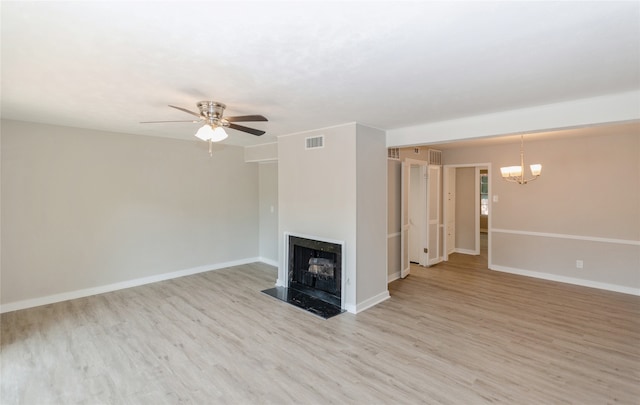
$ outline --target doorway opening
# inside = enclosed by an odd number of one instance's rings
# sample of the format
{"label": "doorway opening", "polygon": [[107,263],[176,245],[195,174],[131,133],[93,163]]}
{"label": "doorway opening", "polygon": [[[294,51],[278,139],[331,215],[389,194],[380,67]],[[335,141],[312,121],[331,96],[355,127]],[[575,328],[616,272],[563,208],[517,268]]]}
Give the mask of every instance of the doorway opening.
{"label": "doorway opening", "polygon": [[421,266],[429,266],[439,263],[442,259],[441,226],[441,203],[442,177],[440,164],[431,164],[427,161],[407,159],[402,162],[401,185],[401,266],[400,277],[404,278],[409,275],[412,262]]}
{"label": "doorway opening", "polygon": [[443,180],[444,194],[443,211],[444,242],[443,260],[448,261],[450,255],[457,254],[474,255],[478,261],[482,261],[487,267],[490,262],[491,226],[491,163],[477,163],[475,164],[453,165],[445,165],[443,171]]}

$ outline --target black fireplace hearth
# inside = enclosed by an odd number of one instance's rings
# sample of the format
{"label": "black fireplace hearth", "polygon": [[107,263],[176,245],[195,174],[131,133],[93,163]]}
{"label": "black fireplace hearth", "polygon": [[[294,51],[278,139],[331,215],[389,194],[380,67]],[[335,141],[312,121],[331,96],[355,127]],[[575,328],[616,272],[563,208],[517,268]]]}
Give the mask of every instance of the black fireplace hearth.
{"label": "black fireplace hearth", "polygon": [[261,291],[264,293],[321,317],[327,319],[344,312],[340,307],[318,298],[298,290],[292,288],[280,287],[275,287]]}

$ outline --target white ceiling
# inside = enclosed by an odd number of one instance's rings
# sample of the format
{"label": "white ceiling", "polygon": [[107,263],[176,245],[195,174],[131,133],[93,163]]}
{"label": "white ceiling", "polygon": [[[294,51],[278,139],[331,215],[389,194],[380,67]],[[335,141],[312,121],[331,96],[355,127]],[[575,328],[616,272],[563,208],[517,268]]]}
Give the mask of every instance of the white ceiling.
{"label": "white ceiling", "polygon": [[291,2],[125,2],[119,1],[51,2],[1,1],[2,118],[192,140],[198,125],[189,123],[143,124],[139,121],[190,119],[189,115],[166,106],[170,104],[196,110],[196,101],[211,100],[227,103],[227,115],[263,114],[270,122],[246,124],[268,131],[262,138],[231,130],[227,144],[246,145],[275,141],[275,136],[357,121],[385,130],[444,120],[632,90],[640,89],[640,1],[536,2],[397,2],[393,1]]}

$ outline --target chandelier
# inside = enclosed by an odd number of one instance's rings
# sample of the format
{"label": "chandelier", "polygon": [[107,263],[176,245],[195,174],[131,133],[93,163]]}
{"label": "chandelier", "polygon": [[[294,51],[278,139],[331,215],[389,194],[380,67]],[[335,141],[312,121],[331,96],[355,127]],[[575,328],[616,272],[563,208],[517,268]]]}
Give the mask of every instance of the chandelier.
{"label": "chandelier", "polygon": [[507,181],[514,182],[521,184],[525,184],[536,179],[541,175],[542,164],[534,164],[530,165],[531,173],[533,177],[525,180],[524,173],[524,156],[523,139],[523,135],[521,135],[520,162],[520,166],[515,166],[501,167],[501,174],[503,179]]}

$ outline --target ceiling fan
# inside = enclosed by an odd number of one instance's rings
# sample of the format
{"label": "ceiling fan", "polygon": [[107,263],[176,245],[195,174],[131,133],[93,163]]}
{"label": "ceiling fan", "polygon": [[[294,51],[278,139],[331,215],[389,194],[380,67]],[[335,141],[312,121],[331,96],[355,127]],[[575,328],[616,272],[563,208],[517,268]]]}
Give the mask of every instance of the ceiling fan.
{"label": "ceiling fan", "polygon": [[203,140],[210,142],[210,154],[211,152],[211,142],[217,142],[226,139],[228,135],[224,130],[225,127],[258,136],[264,135],[265,131],[247,127],[242,125],[234,124],[238,122],[269,121],[267,118],[261,115],[251,115],[228,117],[223,116],[226,104],[213,101],[201,101],[196,104],[200,112],[196,112],[177,106],[169,105],[169,107],[174,108],[192,115],[199,118],[198,120],[146,121],[140,123],[153,123],[184,122],[201,123],[205,124],[196,132],[195,136]]}

